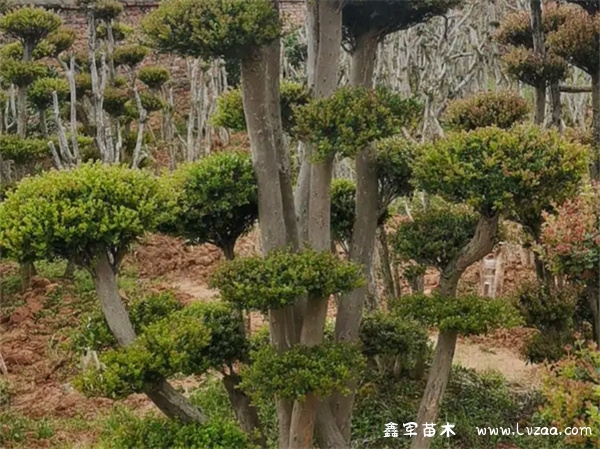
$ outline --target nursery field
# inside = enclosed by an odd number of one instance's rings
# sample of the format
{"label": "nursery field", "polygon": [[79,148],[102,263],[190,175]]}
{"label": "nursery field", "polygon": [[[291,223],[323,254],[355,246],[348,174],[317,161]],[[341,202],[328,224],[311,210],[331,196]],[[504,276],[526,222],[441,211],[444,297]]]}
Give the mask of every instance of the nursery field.
{"label": "nursery field", "polygon": [[600,449],[600,0],[163,0],[0,1],[0,449]]}

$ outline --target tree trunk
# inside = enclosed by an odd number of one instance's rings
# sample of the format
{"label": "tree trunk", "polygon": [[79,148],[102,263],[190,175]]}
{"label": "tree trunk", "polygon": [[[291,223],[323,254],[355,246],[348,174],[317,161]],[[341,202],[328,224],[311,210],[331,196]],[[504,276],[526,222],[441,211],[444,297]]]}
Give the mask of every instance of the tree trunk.
{"label": "tree trunk", "polygon": [[[273,46],[255,50],[242,60],[242,92],[246,122],[252,150],[253,164],[258,183],[259,221],[263,251],[266,253],[273,249],[286,247],[287,243],[286,221],[284,217],[282,192],[280,178],[271,176],[279,171],[279,159],[276,153],[272,123],[273,113],[269,110],[272,105],[267,89],[267,83],[274,83],[273,79],[267,76],[268,52],[273,50]],[[291,347],[296,336],[295,325],[292,306],[269,311],[271,342],[282,353]],[[280,445],[284,447],[288,445],[292,408],[291,400],[277,400],[276,405],[278,420]]]}
{"label": "tree trunk", "polygon": [[441,404],[450,375],[458,332],[452,331],[450,332],[444,332],[439,334],[432,365],[431,366],[427,386],[418,411],[417,420],[419,424],[417,435],[413,440],[411,445],[411,449],[428,449],[432,438],[425,437],[420,430],[423,426],[423,423],[435,423],[438,416]]}
{"label": "tree trunk", "polygon": [[[116,274],[106,253],[102,251],[97,259],[92,271],[92,275],[102,310],[108,325],[120,346],[126,346],[132,343],[136,336],[126,308],[122,301],[118,291]],[[206,423],[206,418],[200,410],[190,404],[188,400],[178,392],[164,379],[159,379],[154,385],[147,387],[144,391],[156,406],[169,418],[176,418],[186,423]]]}
{"label": "tree trunk", "polygon": [[[541,0],[530,0],[531,14],[531,26],[533,38],[533,49],[535,54],[539,55],[541,59],[544,59],[545,49],[544,37],[542,27],[542,19]],[[539,125],[543,125],[545,116],[546,94],[546,89],[545,84],[535,87],[535,96],[536,104],[534,114],[534,122]]]}
{"label": "tree trunk", "polygon": [[31,288],[31,279],[34,273],[34,266],[32,262],[23,262],[20,266],[21,284],[21,288],[22,292],[24,292]]}
{"label": "tree trunk", "polygon": [[234,260],[235,256],[234,248],[235,246],[235,241],[233,242],[229,242],[226,244],[221,248],[225,257],[225,259],[229,261]]}
{"label": "tree trunk", "polygon": [[552,121],[551,123],[553,127],[557,128],[558,132],[562,133],[563,129],[562,124],[562,112],[561,93],[560,88],[558,82],[550,84],[550,96],[552,108]]}
{"label": "tree trunk", "polygon": [[18,103],[17,131],[18,136],[21,138],[26,138],[26,130],[28,118],[27,109],[27,98],[28,86],[20,86],[18,89],[18,97],[17,95]]}
{"label": "tree trunk", "polygon": [[594,340],[600,348],[600,288],[598,285],[598,279],[594,279],[593,283],[589,283],[586,286],[586,295],[592,312],[593,318],[593,334]]}
{"label": "tree trunk", "polygon": [[387,238],[387,233],[383,225],[379,227],[378,236],[380,247],[380,251],[379,251],[384,290],[384,294],[388,300],[399,297],[399,285],[396,285],[392,268],[392,264],[389,252],[389,248]]}
{"label": "tree trunk", "polygon": [[67,279],[73,279],[74,277],[75,268],[75,264],[70,260],[68,260],[67,263],[63,277]]}
{"label": "tree trunk", "polygon": [[46,109],[40,109],[39,113],[40,129],[44,138],[48,138],[49,134],[48,133],[47,123],[46,116]]}
{"label": "tree trunk", "polygon": [[591,170],[591,178],[596,181],[600,181],[600,73],[592,74],[592,100],[593,116],[592,120],[593,140],[593,160]]}
{"label": "tree trunk", "polygon": [[[435,423],[437,419],[449,377],[458,333],[454,331],[446,331],[439,334],[431,368],[429,374],[425,392],[420,404],[417,417],[418,428],[421,429],[425,423]],[[440,295],[450,301],[456,296],[456,290],[461,276],[469,266],[486,256],[493,248],[494,240],[497,230],[499,218],[499,213],[491,217],[482,216],[479,221],[474,236],[470,241],[448,265],[441,274],[438,290]],[[428,449],[432,438],[424,438],[422,431],[414,437],[410,449]]]}
{"label": "tree trunk", "polygon": [[250,399],[239,387],[241,379],[237,374],[234,373],[223,376],[223,382],[236,415],[238,421],[243,431],[252,436],[258,433],[258,437],[254,441],[262,447],[266,448],[266,439],[264,435],[256,408],[251,403]]}
{"label": "tree trunk", "polygon": [[[372,270],[374,247],[376,238],[379,205],[378,200],[378,184],[376,168],[373,156],[373,146],[368,146],[357,155],[355,163],[357,180],[355,206],[356,212],[349,258],[362,266],[362,273],[368,280]],[[337,341],[356,341],[366,299],[369,289],[367,285],[356,289],[341,300],[336,320],[335,335]],[[375,35],[365,34],[357,39],[351,62],[350,82],[354,86],[372,87],[373,76],[378,44],[378,39]],[[355,396],[354,392],[346,396],[335,393],[332,403],[333,407],[332,411],[340,431],[348,443],[350,442],[350,423]]]}

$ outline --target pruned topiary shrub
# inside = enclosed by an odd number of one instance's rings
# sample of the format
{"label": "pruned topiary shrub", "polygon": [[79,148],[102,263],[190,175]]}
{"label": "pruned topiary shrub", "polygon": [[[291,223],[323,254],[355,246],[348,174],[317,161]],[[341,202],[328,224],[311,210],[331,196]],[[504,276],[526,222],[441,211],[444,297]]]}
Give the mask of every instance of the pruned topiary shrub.
{"label": "pruned topiary shrub", "polygon": [[[542,391],[546,401],[541,412],[542,416],[562,431],[564,443],[571,447],[595,447],[598,441],[597,436],[600,431],[600,416],[597,403],[600,399],[600,391],[597,387],[600,383],[600,353],[594,344],[587,345],[579,343],[573,346],[567,356],[561,360],[549,366],[545,373]],[[564,431],[566,427],[578,427],[583,431],[567,435]]]}
{"label": "pruned topiary shrub", "polygon": [[219,289],[224,300],[232,302],[240,309],[266,311],[270,309],[278,309],[296,302],[300,297],[307,295],[311,298],[326,298],[333,294],[348,292],[362,284],[363,280],[360,269],[356,264],[339,260],[330,252],[317,252],[313,250],[305,250],[298,253],[291,253],[284,251],[274,251],[266,257],[251,257],[238,259],[222,264],[212,278],[211,285]]}
{"label": "pruned topiary shrub", "polygon": [[56,14],[39,7],[23,7],[10,11],[0,18],[0,30],[9,36],[20,41],[25,49],[29,59],[35,47],[40,41],[59,28],[62,23],[62,19]]}
{"label": "pruned topiary shrub", "polygon": [[548,85],[565,79],[568,74],[568,67],[566,61],[562,58],[554,54],[549,54],[543,57],[529,49],[520,48],[516,48],[503,55],[502,60],[506,73],[511,77],[524,83],[535,87]]}
{"label": "pruned topiary shrub", "polygon": [[321,158],[339,154],[346,157],[354,156],[373,142],[399,133],[402,127],[409,127],[415,123],[421,110],[420,104],[414,99],[407,99],[382,87],[372,90],[360,87],[348,87],[337,90],[331,97],[314,100],[304,106],[297,109],[295,115],[297,125],[295,132],[302,138],[315,145],[315,157]]}
{"label": "pruned topiary shrub", "polygon": [[432,267],[442,270],[456,257],[458,252],[470,241],[474,234],[479,220],[478,214],[467,206],[446,203],[442,205],[433,205],[428,210],[414,212],[412,221],[405,221],[399,224],[392,240],[392,247],[400,260],[409,261],[415,261],[418,265]]}
{"label": "pruned topiary shrub", "polygon": [[234,247],[238,238],[250,231],[258,217],[258,189],[254,173],[250,154],[240,151],[223,151],[204,158],[198,162],[182,166],[166,180],[176,192],[172,200],[174,204],[172,216],[160,227],[164,232],[184,238],[193,244],[210,243],[220,248],[229,259],[234,258]]}
{"label": "pruned topiary shrub", "polygon": [[150,52],[149,48],[138,45],[124,45],[116,48],[113,55],[113,59],[115,66],[119,66],[124,65],[129,67],[134,68],[141,63]]}
{"label": "pruned topiary shrub", "polygon": [[[246,121],[244,113],[242,95],[241,89],[234,89],[221,95],[217,100],[217,108],[211,119],[214,125],[230,129],[235,132],[246,131]],[[288,133],[292,133],[295,125],[294,115],[294,111],[296,107],[304,105],[309,101],[309,95],[307,87],[302,84],[288,81],[283,81],[280,86],[280,99],[283,129]]]}
{"label": "pruned topiary shrub", "polygon": [[332,181],[331,188],[331,226],[332,240],[349,247],[348,243],[351,241],[355,217],[355,202],[356,186],[351,180],[345,179],[337,179]]}
{"label": "pruned topiary shrub", "polygon": [[401,297],[393,303],[393,313],[414,319],[427,326],[435,327],[441,332],[454,331],[466,336],[484,334],[501,327],[506,328],[521,324],[521,320],[515,308],[510,302],[499,299],[494,300],[476,295],[461,295],[455,298],[445,298],[439,294],[425,295],[420,294]]}
{"label": "pruned topiary shrub", "polygon": [[360,325],[359,337],[362,344],[362,352],[368,359],[382,373],[391,373],[398,378],[403,375],[419,378],[423,375],[425,359],[429,351],[427,329],[417,322],[408,319],[404,316],[382,311],[377,311],[364,317]]}
{"label": "pruned topiary shrub", "polygon": [[147,66],[139,69],[137,76],[140,81],[147,86],[150,90],[157,90],[161,88],[170,78],[170,74],[169,70],[165,67],[159,66]]}
{"label": "pruned topiary shrub", "polygon": [[515,124],[524,121],[529,113],[529,108],[526,101],[516,93],[508,91],[488,91],[479,93],[469,97],[452,101],[448,106],[443,118],[443,122],[449,127],[456,130],[464,130],[468,131],[483,127],[494,126],[505,129],[512,127]]}
{"label": "pruned topiary shrub", "polygon": [[143,27],[148,36],[161,51],[207,59],[219,57],[240,59],[247,55],[250,49],[258,48],[271,42],[279,36],[281,32],[277,12],[268,0],[245,1],[233,0],[209,0],[201,2],[190,0],[171,0],[163,3],[144,20]]}
{"label": "pruned topiary shrub", "polygon": [[29,138],[23,139],[11,134],[7,134],[0,136],[0,153],[5,160],[11,160],[18,164],[26,164],[39,159],[45,156],[49,155],[49,149],[46,141],[42,139]]}
{"label": "pruned topiary shrub", "polygon": [[233,420],[220,417],[211,420],[206,424],[186,424],[176,420],[169,420],[150,414],[140,417],[124,408],[117,408],[110,415],[100,435],[100,442],[105,449],[120,449],[143,448],[168,449],[214,448],[259,449]]}
{"label": "pruned topiary shrub", "polygon": [[352,379],[359,377],[364,369],[364,360],[359,347],[355,344],[341,343],[325,343],[312,347],[297,345],[280,355],[272,346],[267,346],[251,354],[253,363],[242,371],[243,379],[242,385],[250,394],[259,399],[268,399],[274,396],[290,399],[301,400],[309,394],[313,394],[320,397],[325,397],[335,392],[343,392],[348,391],[348,382]]}
{"label": "pruned topiary shrub", "polygon": [[[117,274],[123,258],[131,246],[146,232],[155,229],[166,212],[168,193],[154,176],[141,170],[132,170],[119,165],[86,164],[68,171],[50,171],[35,177],[24,179],[15,190],[11,191],[0,205],[0,245],[6,253],[21,262],[30,262],[34,260],[60,258],[72,261],[91,273],[102,310],[110,329],[122,349],[114,350],[108,359],[116,361],[108,383],[100,389],[115,395],[138,389],[143,390],[164,413],[187,422],[203,422],[205,417],[156,373],[177,369],[189,369],[182,346],[199,345],[208,334],[193,317],[183,317],[177,334],[168,324],[154,323],[154,332],[141,339],[136,339],[136,334],[117,287]],[[170,359],[157,360],[145,350],[149,336],[153,337],[151,345],[170,354]],[[185,334],[188,330],[195,339],[189,339]],[[145,377],[146,373],[152,373],[151,378]],[[141,350],[132,350],[130,345]],[[135,371],[142,366],[144,371]]]}
{"label": "pruned topiary shrub", "polygon": [[439,194],[447,200],[457,203],[466,202],[480,212],[488,215],[491,211],[500,209],[522,215],[526,209],[536,208],[539,214],[548,205],[547,198],[554,196],[568,185],[576,184],[585,170],[588,151],[586,147],[563,140],[557,132],[544,130],[534,126],[522,125],[510,130],[504,130],[497,127],[482,128],[466,133],[454,133],[434,144],[426,146],[414,169],[422,187],[430,193]]}

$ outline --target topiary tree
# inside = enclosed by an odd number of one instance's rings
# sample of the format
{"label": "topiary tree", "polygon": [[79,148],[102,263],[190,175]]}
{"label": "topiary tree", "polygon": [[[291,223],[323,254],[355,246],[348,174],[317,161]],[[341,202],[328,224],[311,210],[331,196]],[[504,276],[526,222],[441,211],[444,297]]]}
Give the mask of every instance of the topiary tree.
{"label": "topiary tree", "polygon": [[[45,38],[60,27],[62,21],[58,15],[42,8],[30,7],[24,7],[10,11],[0,18],[0,30],[10,37],[19,41],[22,45],[23,52],[22,59],[23,65],[31,62],[36,46]],[[17,133],[24,138],[26,133],[27,113],[27,87],[33,80],[28,82],[24,81],[18,84],[19,88]],[[27,69],[24,73],[30,73]],[[26,70],[24,65],[21,69]]]}
{"label": "topiary tree", "polygon": [[[128,352],[131,344],[137,347],[135,330],[117,288],[117,275],[123,258],[131,246],[145,232],[154,229],[160,222],[169,194],[151,174],[138,170],[131,170],[117,165],[87,164],[69,171],[52,171],[22,181],[0,205],[0,245],[7,254],[22,262],[59,257],[73,261],[91,273],[104,317],[117,342]],[[203,422],[205,417],[161,377],[157,376],[152,384],[144,384],[143,391],[167,416],[176,417],[186,422]],[[170,342],[163,343],[175,345],[177,336]]]}
{"label": "topiary tree", "polygon": [[49,137],[46,117],[48,108],[53,104],[53,93],[56,93],[59,102],[64,102],[70,97],[69,85],[66,79],[58,78],[47,78],[38,78],[30,87],[28,94],[28,100],[39,113],[39,117],[41,130],[44,137]]}
{"label": "topiary tree", "polygon": [[559,82],[565,78],[568,73],[566,61],[552,52],[548,47],[546,38],[548,34],[557,30],[567,19],[574,8],[568,6],[556,4],[546,4],[542,11],[541,1],[531,0],[531,13],[526,11],[518,11],[510,14],[503,20],[495,37],[497,41],[507,47],[506,52],[502,58],[505,69],[509,76],[535,88],[536,94],[536,106],[534,112],[534,123],[543,124],[545,115],[546,103],[546,90],[549,85],[553,108],[552,121],[554,126],[561,128],[561,107]]}
{"label": "topiary tree", "polygon": [[529,108],[525,100],[516,93],[504,91],[484,91],[463,99],[454,100],[448,105],[442,121],[450,128],[454,130],[462,130],[469,131],[479,128],[491,126],[495,126],[505,129],[509,128],[515,124],[525,120],[529,112]]}
{"label": "topiary tree", "polygon": [[250,155],[241,151],[226,151],[209,155],[198,162],[183,166],[170,176],[169,182],[177,193],[173,199],[174,205],[173,212],[161,228],[165,232],[182,237],[192,244],[210,243],[220,248],[227,259],[233,259],[236,241],[253,228],[258,216],[258,189]]}
{"label": "topiary tree", "polygon": [[579,68],[590,75],[592,79],[592,97],[594,150],[593,161],[590,171],[593,179],[600,180],[600,63],[596,57],[600,49],[600,16],[590,14],[581,9],[576,9],[569,14],[567,20],[555,31],[548,35],[548,45],[551,50],[564,58],[571,64]]}
{"label": "topiary tree", "polygon": [[600,268],[600,251],[598,250],[600,242],[600,232],[598,231],[600,198],[600,188],[596,185],[586,187],[578,196],[567,200],[552,213],[544,213],[544,222],[542,226],[540,244],[536,249],[553,273],[565,275],[571,282],[581,285],[585,288],[585,294],[593,316],[594,339],[600,343],[600,292],[596,280],[596,274]]}
{"label": "topiary tree", "polygon": [[[556,184],[546,181],[556,176],[555,167],[574,166],[583,171],[585,162],[585,147],[552,139],[553,133],[530,126],[518,126],[507,131],[496,127],[482,128],[473,131],[452,134],[436,143],[425,145],[414,166],[415,176],[421,188],[431,194],[441,195],[447,201],[469,204],[479,216],[475,231],[468,243],[459,249],[442,270],[437,293],[451,304],[454,300],[458,282],[468,266],[484,257],[493,247],[498,225],[500,213],[509,213],[547,194],[549,186],[560,189]],[[457,333],[454,329],[440,332],[425,393],[420,406],[417,420],[420,424],[435,421],[450,371]],[[413,448],[427,447],[427,440],[418,435],[413,441]]]}

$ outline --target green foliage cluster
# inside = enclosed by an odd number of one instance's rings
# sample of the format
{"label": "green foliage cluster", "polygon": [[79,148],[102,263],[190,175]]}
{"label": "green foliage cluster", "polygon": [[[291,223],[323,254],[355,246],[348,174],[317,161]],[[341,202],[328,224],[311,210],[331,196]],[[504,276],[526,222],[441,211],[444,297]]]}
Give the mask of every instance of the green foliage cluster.
{"label": "green foliage cluster", "polygon": [[515,299],[517,308],[524,320],[525,326],[537,328],[543,332],[551,329],[562,330],[566,330],[571,328],[573,324],[573,319],[576,309],[579,291],[573,287],[566,286],[563,288],[551,288],[545,284],[537,283],[524,284],[520,287]]}
{"label": "green foliage cluster", "polygon": [[548,198],[554,198],[569,186],[577,183],[587,167],[588,148],[565,140],[554,130],[550,131],[529,125],[522,125],[506,131],[496,127],[482,128],[467,132],[449,134],[446,138],[424,146],[413,168],[421,188],[432,194],[437,194],[449,201],[457,203],[466,202],[479,212],[490,217],[495,211],[505,211],[525,215],[532,210],[536,210],[538,215],[548,206]]}
{"label": "green foliage cluster", "polygon": [[164,319],[145,327],[144,333],[137,337],[130,345],[106,351],[100,355],[101,367],[88,367],[74,380],[74,384],[80,391],[89,396],[102,396],[110,398],[124,398],[131,394],[143,392],[146,387],[156,382],[162,377],[168,377],[178,373],[190,375],[204,372],[209,367],[204,357],[204,351],[210,340],[210,331],[200,318],[178,311]]}
{"label": "green foliage cluster", "polygon": [[[134,28],[126,24],[119,22],[113,22],[111,26],[114,41],[117,42],[123,41],[133,34]],[[96,35],[98,39],[107,40],[108,38],[108,30],[107,26],[102,22],[97,28],[97,33]]]}
{"label": "green foliage cluster", "polygon": [[30,85],[38,79],[48,75],[48,67],[40,63],[33,61],[25,61],[5,58],[0,62],[0,76],[6,81],[18,87],[26,87]]}
{"label": "green foliage cluster", "polygon": [[29,87],[27,98],[30,103],[38,110],[44,110],[52,106],[53,102],[53,92],[56,92],[59,103],[67,100],[70,94],[69,85],[66,79],[60,78],[39,78]]}
{"label": "green foliage cluster", "polygon": [[[139,92],[140,100],[143,108],[148,112],[153,112],[161,110],[165,107],[165,102],[158,96],[154,94],[147,92]],[[137,111],[137,105],[136,108]]]}
{"label": "green foliage cluster", "polygon": [[220,417],[201,425],[197,424],[184,424],[179,421],[150,415],[139,417],[124,408],[113,412],[106,427],[101,436],[102,447],[108,449],[125,449],[138,448],[171,449],[207,448],[222,449],[226,448],[247,449],[257,449],[251,442],[249,438],[233,420],[224,419]]}
{"label": "green foliage cluster", "polygon": [[250,230],[258,217],[258,189],[250,154],[239,151],[223,151],[209,156],[195,163],[183,166],[166,179],[167,189],[171,192],[173,205],[170,216],[160,228],[165,232],[185,238],[194,244],[211,243],[226,251],[228,257],[232,257],[236,240]]}
{"label": "green foliage cluster", "polygon": [[337,242],[350,242],[352,238],[355,218],[355,206],[356,186],[351,180],[345,179],[334,179],[331,184],[331,198],[330,215],[332,239]]}
{"label": "green foliage cluster", "polygon": [[524,353],[530,362],[535,363],[558,360],[566,354],[565,346],[574,343],[575,318],[580,292],[578,288],[573,286],[551,287],[544,283],[532,283],[521,286],[515,298],[515,305],[523,318],[526,326],[536,328],[539,332],[531,336],[526,342]]}
{"label": "green foliage cluster", "polygon": [[127,111],[125,106],[131,97],[129,92],[125,88],[107,87],[104,92],[103,109],[109,114],[114,117],[120,117],[125,115]]}
{"label": "green foliage cluster", "polygon": [[[51,33],[40,43],[36,49],[39,48],[42,43],[49,47],[49,51],[48,56],[57,56],[68,49],[72,46],[75,40],[76,36],[76,32],[73,28],[62,27],[57,30]],[[34,55],[35,57],[35,50]]]}
{"label": "green foliage cluster", "polygon": [[353,46],[358,37],[371,33],[381,38],[391,33],[409,28],[418,24],[424,23],[433,17],[443,15],[449,10],[460,5],[462,0],[419,0],[407,2],[396,2],[353,0],[345,3],[342,11],[343,33],[344,41]]}
{"label": "green foliage cluster", "polygon": [[267,346],[251,354],[252,363],[242,369],[242,388],[253,396],[265,399],[276,395],[280,398],[302,400],[309,392],[323,398],[335,392],[348,392],[347,382],[351,379],[360,377],[365,365],[359,346],[345,343],[325,343],[313,347],[297,345],[282,354],[278,354],[272,346]]}
{"label": "green foliage cluster", "polygon": [[113,55],[113,59],[115,66],[120,66],[124,65],[133,68],[140,64],[144,59],[150,52],[150,49],[146,47],[138,45],[126,45],[115,48]]}
{"label": "green foliage cluster", "polygon": [[60,27],[62,23],[61,17],[54,13],[41,8],[28,6],[12,10],[8,12],[0,18],[0,30],[9,36],[20,41],[25,45],[33,49],[38,42]]}
{"label": "green foliage cluster", "polygon": [[455,331],[462,335],[476,335],[483,334],[500,327],[512,327],[520,324],[521,320],[514,306],[507,301],[501,299],[493,300],[475,295],[464,295],[453,298],[446,298],[436,293],[432,295],[414,295],[404,296],[395,301],[393,307],[393,312],[417,320],[425,325],[438,328],[440,332]]}
{"label": "green foliage cluster", "polygon": [[116,0],[100,0],[94,1],[92,0],[90,5],[93,10],[95,18],[103,21],[108,22],[115,19],[123,12],[124,8],[122,3]]}
{"label": "green foliage cluster", "polygon": [[317,252],[309,248],[296,254],[285,251],[275,251],[264,257],[254,257],[242,258],[227,262],[220,266],[213,276],[211,285],[219,289],[224,300],[234,303],[238,308],[265,311],[269,309],[277,309],[293,303],[301,296],[307,295],[311,298],[326,298],[332,294],[348,292],[363,284],[360,266],[353,263],[342,261],[329,252]]}
{"label": "green foliage cluster", "polygon": [[[142,298],[132,301],[128,306],[129,317],[137,334],[143,333],[145,327],[150,325],[158,321],[183,308],[182,304],[169,292],[165,293],[151,294]],[[93,350],[100,351],[104,349],[117,347],[117,343],[101,311],[97,310],[84,318],[80,327],[75,331],[71,337],[71,348],[78,353],[84,353],[88,350]]]}
{"label": "green foliage cluster", "polygon": [[408,139],[398,136],[395,136],[378,140],[375,145],[374,155],[379,187],[380,212],[384,210],[397,198],[410,195],[414,191],[412,165],[417,155],[418,147],[416,143]]}
{"label": "green foliage cluster", "polygon": [[413,261],[422,266],[434,267],[443,271],[453,259],[458,256],[459,251],[468,244],[474,235],[479,219],[478,215],[470,208],[466,206],[446,203],[441,205],[433,204],[428,210],[414,212],[412,221],[404,221],[398,225],[396,233],[392,239],[392,246],[396,255],[403,261]]}
{"label": "green foliage cluster", "polygon": [[161,219],[166,202],[165,193],[154,176],[142,170],[132,170],[119,165],[83,164],[71,171],[49,171],[37,176],[22,180],[16,189],[8,193],[6,200],[0,204],[0,245],[12,256],[21,261],[60,257],[90,266],[98,252],[111,251],[117,262],[124,251],[144,233],[155,228]]}
{"label": "green foliage cluster", "polygon": [[188,56],[212,59],[221,57],[241,59],[249,55],[253,49],[258,48],[271,42],[281,35],[281,30],[277,12],[269,0],[246,1],[242,0],[207,0],[200,2],[189,0],[171,0],[164,2],[144,20],[143,26],[145,32],[158,50],[177,54],[181,56]]}
{"label": "green foliage cluster", "polygon": [[[246,130],[246,122],[244,112],[242,93],[239,88],[228,91],[217,98],[217,108],[211,119],[214,125],[224,127],[232,130],[238,132]],[[280,88],[280,99],[282,119],[282,125],[285,132],[292,133],[295,125],[294,112],[296,107],[307,104],[309,100],[309,93],[307,88],[303,84],[287,81],[282,81]]]}
{"label": "green foliage cluster", "polygon": [[564,436],[564,442],[571,447],[596,447],[598,442],[597,436],[600,431],[600,409],[598,405],[600,398],[600,353],[594,344],[587,346],[579,343],[565,358],[548,367],[545,373],[542,391],[546,400],[542,410],[542,415],[562,430],[566,427],[591,427],[591,434],[583,434]]}
{"label": "green foliage cluster", "polygon": [[359,337],[363,345],[362,350],[365,356],[371,358],[379,356],[401,357],[406,361],[413,361],[427,349],[428,337],[426,329],[419,323],[407,319],[403,316],[382,311],[377,311],[364,317],[360,325]]}
{"label": "green foliage cluster", "polygon": [[550,53],[544,57],[528,49],[520,48],[516,48],[503,55],[502,60],[506,73],[511,77],[531,86],[538,87],[543,87],[564,79],[568,73],[568,67],[566,62],[563,58]]}
{"label": "green foliage cluster", "polygon": [[591,16],[581,9],[577,8],[570,13],[567,20],[555,31],[549,34],[547,40],[549,49],[558,55],[563,57],[571,64],[590,74],[596,74],[600,66],[600,62],[597,57],[600,51],[599,37],[600,33],[600,16]]}
{"label": "green foliage cluster", "polygon": [[296,70],[300,70],[305,64],[308,57],[308,45],[301,40],[298,30],[293,31],[285,34],[282,39],[284,47],[284,54],[286,59],[290,66]]}
{"label": "green foliage cluster", "polygon": [[158,66],[147,66],[139,69],[137,76],[139,80],[143,83],[150,89],[154,90],[159,89],[170,79],[170,75],[169,71],[166,67]]}
{"label": "green foliage cluster", "polygon": [[[522,10],[507,15],[501,24],[495,35],[495,40],[501,44],[517,47],[523,47],[529,49],[533,49],[533,36],[531,28],[531,16],[529,11]],[[579,9],[570,5],[549,3],[544,5],[542,13],[542,30],[545,35],[557,30],[560,26],[566,22],[571,14]]]}
{"label": "green foliage cluster", "polygon": [[524,121],[529,113],[529,107],[526,101],[519,94],[509,91],[484,91],[465,98],[454,100],[449,104],[443,117],[443,122],[452,129],[470,131],[479,128],[491,126],[496,126],[503,129],[508,129],[516,123]]}
{"label": "green foliage cluster", "polygon": [[46,140],[41,139],[29,138],[24,139],[12,134],[5,134],[0,136],[0,153],[5,160],[11,160],[18,164],[26,164],[49,154],[49,149]]}
{"label": "green foliage cluster", "polygon": [[382,87],[372,90],[360,87],[339,88],[331,97],[313,100],[306,105],[296,109],[295,116],[297,126],[295,131],[299,137],[315,145],[316,158],[322,158],[339,154],[346,157],[352,157],[373,142],[399,133],[404,126],[412,126],[420,115],[421,105],[414,99],[407,99]]}

